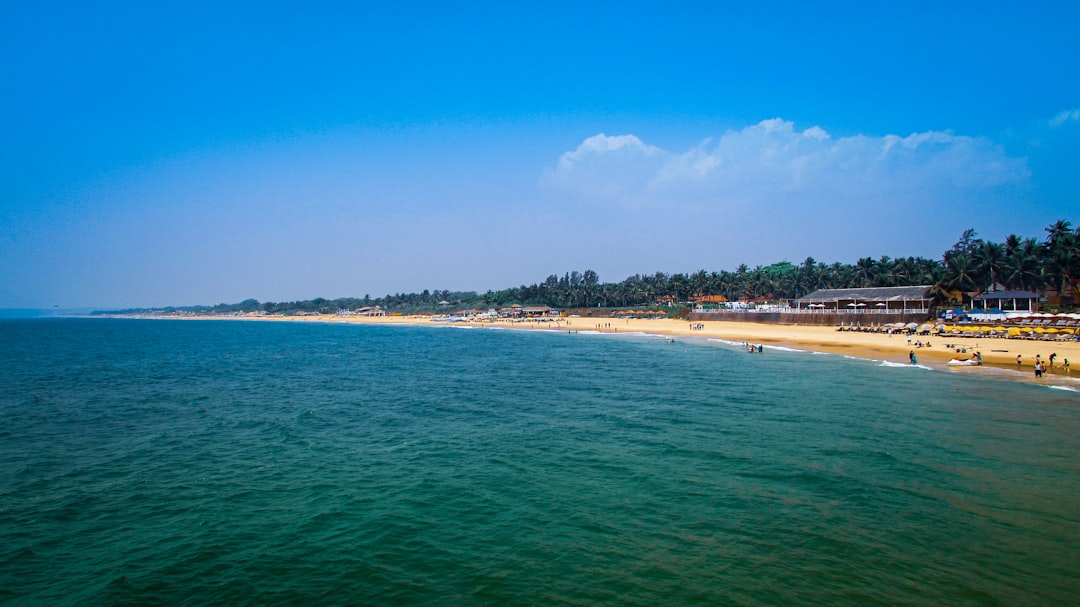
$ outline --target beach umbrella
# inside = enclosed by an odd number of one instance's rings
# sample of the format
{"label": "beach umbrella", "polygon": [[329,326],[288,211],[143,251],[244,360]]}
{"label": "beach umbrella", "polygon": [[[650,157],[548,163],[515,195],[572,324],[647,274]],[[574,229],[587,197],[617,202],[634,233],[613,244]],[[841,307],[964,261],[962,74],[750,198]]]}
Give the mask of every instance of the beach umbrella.
{"label": "beach umbrella", "polygon": [[1032,331],[1032,332],[1041,334],[1046,332],[1046,329],[1045,329],[1041,327],[1035,327]]}
{"label": "beach umbrella", "polygon": [[912,322],[911,322],[906,325],[903,326],[906,328],[911,329],[915,329],[918,327],[918,323]]}
{"label": "beach umbrella", "polygon": [[1021,331],[1020,329],[1016,327],[1012,327],[1007,330],[1007,334],[1010,336],[1015,336],[1019,335]]}
{"label": "beach umbrella", "polygon": [[994,327],[994,331],[1003,331],[1003,332],[1007,330],[1007,328],[1003,326],[996,326],[998,327]]}
{"label": "beach umbrella", "polygon": [[1063,328],[1058,331],[1061,333],[1071,334],[1069,335],[1075,334],[1075,329],[1071,328]]}
{"label": "beach umbrella", "polygon": [[980,332],[990,332],[994,330],[990,326],[986,326],[982,326],[978,328]]}
{"label": "beach umbrella", "polygon": [[1048,328],[1043,331],[1048,334],[1056,334],[1060,331],[1059,330],[1055,328]]}

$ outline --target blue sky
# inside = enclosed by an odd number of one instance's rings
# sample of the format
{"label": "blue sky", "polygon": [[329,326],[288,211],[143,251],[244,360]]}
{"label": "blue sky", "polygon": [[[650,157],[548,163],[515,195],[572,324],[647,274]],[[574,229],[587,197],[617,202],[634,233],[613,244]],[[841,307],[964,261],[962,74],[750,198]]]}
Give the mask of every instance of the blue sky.
{"label": "blue sky", "polygon": [[861,256],[939,256],[967,227],[999,242],[1009,233],[1038,237],[1057,218],[1080,223],[1080,7],[1079,3],[718,3],[356,3],[31,3],[0,0],[0,307],[146,306],[377,295],[426,289],[485,290],[541,281],[548,275],[593,268],[607,282],[638,273],[729,269],[784,260],[853,261]]}

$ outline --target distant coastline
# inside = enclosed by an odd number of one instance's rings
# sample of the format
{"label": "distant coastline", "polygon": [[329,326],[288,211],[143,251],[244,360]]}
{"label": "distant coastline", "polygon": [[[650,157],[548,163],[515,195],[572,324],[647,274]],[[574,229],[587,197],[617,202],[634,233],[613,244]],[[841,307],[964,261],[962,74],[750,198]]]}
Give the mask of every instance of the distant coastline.
{"label": "distant coastline", "polygon": [[50,308],[46,309],[38,308],[0,308],[0,319],[16,319],[37,318],[58,317],[87,316],[92,314],[98,309],[94,308]]}

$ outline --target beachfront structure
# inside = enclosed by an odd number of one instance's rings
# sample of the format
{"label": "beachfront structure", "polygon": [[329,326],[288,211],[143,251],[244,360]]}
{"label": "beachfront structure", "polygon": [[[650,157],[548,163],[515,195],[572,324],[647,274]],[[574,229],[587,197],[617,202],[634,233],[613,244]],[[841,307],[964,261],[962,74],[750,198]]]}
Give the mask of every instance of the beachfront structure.
{"label": "beachfront structure", "polygon": [[499,317],[524,318],[542,318],[557,315],[557,311],[547,306],[532,306],[524,307],[519,304],[514,304],[507,308],[503,308],[498,311]]}
{"label": "beachfront structure", "polygon": [[850,312],[865,313],[879,312],[884,313],[927,313],[933,300],[930,284],[917,286],[828,289],[818,290],[796,300],[795,310],[799,311],[818,311],[838,313]]}
{"label": "beachfront structure", "polygon": [[529,306],[521,308],[521,312],[526,318],[531,318],[547,317],[553,315],[553,308],[546,306]]}
{"label": "beachfront structure", "polygon": [[692,302],[697,306],[701,306],[709,304],[717,304],[728,303],[729,299],[723,295],[703,295],[699,294],[692,297]]}
{"label": "beachfront structure", "polygon": [[996,291],[986,293],[973,298],[973,305],[985,309],[998,309],[1006,311],[1036,311],[1039,294],[1027,291]]}

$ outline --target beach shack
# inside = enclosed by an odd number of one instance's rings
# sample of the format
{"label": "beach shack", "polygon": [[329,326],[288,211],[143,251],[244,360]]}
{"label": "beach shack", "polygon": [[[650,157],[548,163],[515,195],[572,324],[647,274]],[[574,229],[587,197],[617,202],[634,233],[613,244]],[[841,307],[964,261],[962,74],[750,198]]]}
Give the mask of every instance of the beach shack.
{"label": "beach shack", "polygon": [[993,291],[972,298],[973,305],[983,309],[999,309],[1005,311],[1027,311],[1036,312],[1039,298],[1038,294],[1027,291]]}
{"label": "beach shack", "polygon": [[828,289],[817,290],[796,300],[795,309],[799,311],[842,313],[898,313],[903,314],[916,313],[921,314],[928,313],[933,300],[930,284],[917,286]]}
{"label": "beach shack", "polygon": [[545,306],[529,306],[521,308],[521,314],[527,318],[539,318],[550,317],[552,314],[552,308]]}

